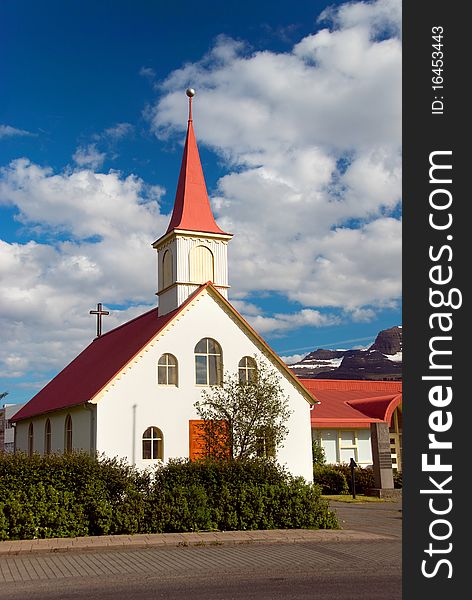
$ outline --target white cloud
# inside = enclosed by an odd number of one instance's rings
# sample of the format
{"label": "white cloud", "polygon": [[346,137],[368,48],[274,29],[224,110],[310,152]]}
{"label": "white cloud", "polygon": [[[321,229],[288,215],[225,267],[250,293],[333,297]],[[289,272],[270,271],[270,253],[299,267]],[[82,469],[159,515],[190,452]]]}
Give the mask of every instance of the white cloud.
{"label": "white cloud", "polygon": [[338,306],[350,311],[366,305],[381,307],[393,307],[401,294],[401,222],[392,218],[379,218],[357,229],[338,228],[330,232],[317,243],[318,256],[306,266],[304,273],[304,285],[288,291],[289,297],[304,304],[312,304],[318,306]]}
{"label": "white cloud", "polygon": [[303,309],[296,313],[279,313],[269,317],[261,315],[249,316],[246,317],[248,321],[258,332],[263,333],[279,334],[304,327],[321,327],[331,325],[339,324],[340,320],[338,316],[331,314],[325,314],[313,309]]}
{"label": "white cloud", "polygon": [[121,122],[105,129],[101,132],[93,134],[91,137],[94,141],[92,143],[79,145],[72,157],[75,163],[80,167],[86,167],[95,170],[101,168],[106,159],[113,159],[117,157],[116,146],[124,139],[133,133],[134,127],[129,123],[125,122]]}
{"label": "white cloud", "polygon": [[337,26],[345,28],[364,26],[368,28],[372,35],[386,34],[388,31],[393,35],[399,36],[401,32],[402,4],[396,0],[379,0],[376,2],[349,2],[336,7],[332,6],[325,10],[320,16],[319,21],[326,20],[333,21]]}
{"label": "white cloud", "polygon": [[106,156],[106,152],[100,152],[97,148],[96,143],[92,143],[85,146],[79,146],[75,152],[72,157],[76,164],[80,167],[89,167],[92,169],[96,169],[100,168],[103,164],[105,160]]}
{"label": "white cloud", "polygon": [[245,300],[231,299],[231,303],[256,330],[261,333],[279,335],[286,332],[302,328],[317,327],[321,327],[329,325],[339,324],[341,320],[339,316],[332,314],[322,313],[316,310],[310,309],[303,309],[294,313],[277,313],[270,316],[263,314],[263,311],[256,305]]}
{"label": "white cloud", "polygon": [[246,317],[251,316],[256,316],[261,313],[261,309],[256,305],[252,303],[243,300],[231,299],[231,303],[236,310]]}
{"label": "white cloud", "polygon": [[[156,135],[164,138],[185,127],[186,98],[181,91],[189,85],[198,85],[194,106],[194,123],[199,141],[215,149],[226,164],[229,173],[220,179],[212,199],[221,227],[236,234],[229,250],[233,295],[242,301],[252,291],[278,292],[309,307],[338,307],[354,320],[372,319],[376,309],[397,304],[400,296],[401,224],[396,215],[401,196],[401,41],[399,36],[402,4],[395,0],[340,5],[322,14],[328,26],[296,43],[291,52],[279,53],[264,51],[249,53],[244,43],[219,36],[212,50],[197,63],[189,63],[174,72],[161,84],[161,98],[147,113]],[[269,322],[260,320],[260,327],[269,327]]]}
{"label": "white cloud", "polygon": [[307,354],[293,354],[295,355],[285,356],[281,356],[280,358],[288,365],[292,365],[297,363],[301,361],[306,355]]}
{"label": "white cloud", "polygon": [[156,77],[156,73],[154,69],[150,67],[148,67],[142,66],[139,71],[139,75],[146,78],[146,79],[151,82],[155,82],[154,81]]}
{"label": "white cloud", "polygon": [[112,139],[110,140],[116,141],[120,140],[129,135],[135,128],[129,123],[123,122],[115,125],[104,130],[100,137],[107,138]]}
{"label": "white cloud", "polygon": [[19,219],[25,224],[37,224],[44,229],[68,232],[73,238],[84,239],[95,236],[116,240],[123,244],[131,244],[135,238],[141,238],[145,233],[152,238],[156,228],[164,227],[165,219],[159,218],[158,201],[164,190],[157,186],[149,186],[133,174],[123,179],[118,171],[111,171],[106,174],[96,173],[89,169],[84,169],[56,174],[49,168],[41,167],[23,158],[14,161],[0,170],[0,203],[15,205],[20,211]]}
{"label": "white cloud", "polygon": [[30,136],[35,135],[30,132],[25,130],[16,128],[9,125],[0,124],[0,139],[8,137],[23,136]]}
{"label": "white cloud", "polygon": [[52,243],[31,241],[23,244],[0,241],[0,278],[4,283],[0,288],[0,328],[2,332],[2,344],[0,348],[0,372],[18,375],[26,371],[56,369],[75,356],[94,335],[95,323],[88,311],[100,301],[105,304],[132,305],[129,309],[112,312],[104,321],[104,331],[146,310],[154,303],[156,256],[151,244],[165,228],[169,217],[160,214],[158,204],[162,189],[145,185],[143,181],[133,176],[122,178],[118,172],[100,174],[85,170],[56,174],[25,159],[18,159],[0,171],[0,203],[15,205],[19,211],[19,219],[28,227],[40,227],[46,239],[65,233],[70,240],[61,242],[62,235]]}
{"label": "white cloud", "polygon": [[348,314],[351,320],[355,322],[370,322],[376,317],[376,313],[373,309],[367,308],[354,307],[351,311],[347,311]]}

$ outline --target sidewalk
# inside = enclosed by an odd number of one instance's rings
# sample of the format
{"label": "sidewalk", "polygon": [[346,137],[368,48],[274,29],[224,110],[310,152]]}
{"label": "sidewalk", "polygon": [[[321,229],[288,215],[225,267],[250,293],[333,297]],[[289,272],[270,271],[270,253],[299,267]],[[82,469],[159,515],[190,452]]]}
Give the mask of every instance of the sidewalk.
{"label": "sidewalk", "polygon": [[402,500],[388,501],[389,502],[351,504],[337,501],[330,501],[330,509],[336,511],[340,528],[345,529],[373,533],[386,536],[392,536],[401,539],[402,535]]}
{"label": "sidewalk", "polygon": [[341,530],[311,530],[305,529],[205,532],[94,536],[71,538],[60,538],[8,541],[0,542],[0,556],[34,553],[50,553],[106,549],[145,548],[164,548],[198,546],[213,546],[241,544],[319,542],[335,542],[378,541],[384,539],[394,539],[401,536],[401,503],[374,503],[350,505],[339,502],[333,502],[330,507],[337,512]]}

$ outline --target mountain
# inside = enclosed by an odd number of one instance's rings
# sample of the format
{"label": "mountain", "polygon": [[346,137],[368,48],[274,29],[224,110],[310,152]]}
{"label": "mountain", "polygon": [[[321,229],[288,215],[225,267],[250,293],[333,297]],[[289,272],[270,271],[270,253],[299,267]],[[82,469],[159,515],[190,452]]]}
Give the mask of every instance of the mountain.
{"label": "mountain", "polygon": [[356,379],[397,380],[402,378],[402,326],[396,326],[379,332],[374,342],[368,349],[356,350],[335,350],[317,349],[307,355],[299,362],[288,366],[298,377],[307,378],[340,379]]}

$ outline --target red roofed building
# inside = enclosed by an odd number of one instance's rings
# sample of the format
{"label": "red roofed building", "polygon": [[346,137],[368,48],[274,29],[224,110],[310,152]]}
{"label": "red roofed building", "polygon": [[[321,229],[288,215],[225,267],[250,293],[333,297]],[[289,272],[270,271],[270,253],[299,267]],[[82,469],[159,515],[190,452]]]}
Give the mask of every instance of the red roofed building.
{"label": "red roofed building", "polygon": [[311,412],[312,437],[320,443],[324,450],[328,463],[349,463],[351,457],[361,466],[372,465],[372,455],[370,427],[371,423],[388,423],[389,427],[393,469],[401,472],[402,438],[402,382],[392,381],[342,380],[300,379],[304,386],[317,397],[320,403]]}
{"label": "red roofed building", "polygon": [[172,458],[193,457],[199,420],[194,404],[208,386],[221,384],[223,372],[238,373],[242,379],[252,376],[256,363],[254,357],[278,374],[284,395],[288,398],[291,415],[287,424],[289,432],[282,448],[277,449],[276,459],[293,474],[312,481],[311,433],[309,420],[310,408],[317,400],[239,314],[227,299],[228,282],[227,245],[232,236],[219,228],[212,214],[193,130],[191,104],[193,93],[189,89],[190,107],[186,141],[173,212],[167,232],[152,245],[157,250],[159,306],[96,338],[15,415],[17,448],[30,454],[82,450],[120,457],[141,468]]}

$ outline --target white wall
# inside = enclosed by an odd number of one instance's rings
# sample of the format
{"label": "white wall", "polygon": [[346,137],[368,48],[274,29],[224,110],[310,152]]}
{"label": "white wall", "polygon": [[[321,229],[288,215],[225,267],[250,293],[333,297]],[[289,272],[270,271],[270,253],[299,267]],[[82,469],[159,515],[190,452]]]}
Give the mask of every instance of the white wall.
{"label": "white wall", "polygon": [[70,414],[72,421],[72,444],[74,450],[90,452],[93,449],[91,445],[91,438],[93,441],[93,435],[91,435],[91,411],[81,406],[77,407],[73,407],[67,410],[46,414],[30,419],[23,420],[16,423],[16,449],[24,452],[28,452],[28,436],[29,424],[33,422],[33,447],[34,451],[44,455],[45,441],[45,425],[48,417],[51,423],[51,452],[63,452],[65,439],[65,421],[67,414]]}
{"label": "white wall", "polygon": [[4,445],[9,448],[14,442],[14,428],[11,424],[7,429],[7,424],[12,418],[26,403],[22,403],[20,404],[4,404],[4,420],[5,418],[4,427]]}
{"label": "white wall", "polygon": [[[199,418],[193,405],[201,396],[201,390],[210,388],[195,385],[194,346],[204,337],[214,338],[222,347],[224,368],[225,372],[237,373],[239,360],[244,356],[257,355],[267,361],[251,340],[233,319],[207,293],[203,293],[192,303],[183,312],[152,345],[148,346],[111,387],[97,400],[97,449],[111,456],[122,457],[141,468],[151,466],[154,461],[142,460],[142,434],[149,426],[157,426],[164,434],[164,460],[174,457],[189,457],[189,420]],[[289,380],[282,376],[282,388],[290,400],[290,408],[293,412],[288,423],[290,433],[278,454],[279,463],[286,465],[290,472],[312,481],[312,467],[309,404]],[[177,357],[179,369],[179,386],[157,386],[157,363],[160,356],[168,352]]]}

